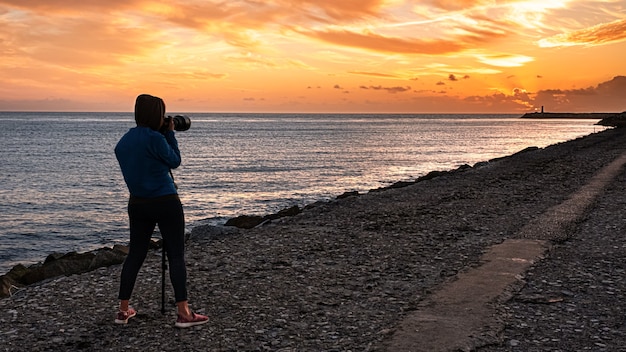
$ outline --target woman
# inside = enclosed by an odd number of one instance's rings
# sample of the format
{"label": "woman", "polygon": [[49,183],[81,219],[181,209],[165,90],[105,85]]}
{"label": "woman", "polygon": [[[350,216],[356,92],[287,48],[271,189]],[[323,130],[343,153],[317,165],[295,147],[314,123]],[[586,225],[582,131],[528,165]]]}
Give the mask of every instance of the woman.
{"label": "woman", "polygon": [[[193,313],[187,304],[186,270],[184,254],[184,214],[170,170],[179,166],[181,162],[181,157],[174,131],[174,125],[170,120],[168,126],[164,126],[165,105],[162,99],[146,94],[137,96],[135,107],[135,118],[137,126],[129,130],[120,140],[115,148],[115,153],[130,194],[128,205],[128,212],[130,223],[130,239],[129,252],[122,269],[119,294],[120,304],[115,323],[126,324],[128,320],[136,315],[136,310],[129,306],[129,301],[139,271],[147,254],[152,234],[158,223],[170,267],[170,278],[174,289],[178,315],[175,327],[185,328],[208,322],[208,317]],[[159,132],[163,126],[165,133]]]}

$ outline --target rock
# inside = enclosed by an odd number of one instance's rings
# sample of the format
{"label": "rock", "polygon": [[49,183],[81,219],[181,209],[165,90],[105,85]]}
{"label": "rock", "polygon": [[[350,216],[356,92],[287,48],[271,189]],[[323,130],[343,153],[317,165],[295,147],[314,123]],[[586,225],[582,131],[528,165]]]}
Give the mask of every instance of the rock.
{"label": "rock", "polygon": [[252,215],[242,215],[237,217],[229,219],[225,224],[225,226],[232,226],[246,229],[250,229],[255,227],[264,221],[264,217],[260,216]]}
{"label": "rock", "polygon": [[423,181],[428,180],[444,175],[448,173],[448,171],[432,171],[425,175],[426,176],[419,177],[417,181]]}
{"label": "rock", "polygon": [[293,207],[283,209],[278,212],[278,213],[270,215],[269,215],[263,218],[266,220],[268,219],[272,220],[284,217],[293,216],[297,215],[297,214],[301,213],[302,210],[297,206],[291,206]]}
{"label": "rock", "polygon": [[394,183],[388,187],[386,187],[390,189],[397,188],[401,188],[406,187],[410,185],[415,184],[415,181],[399,181]]}
{"label": "rock", "polygon": [[128,254],[129,250],[128,246],[125,246],[117,244],[115,246],[114,244],[113,250],[116,251],[124,253],[126,255]]}
{"label": "rock", "polygon": [[52,253],[47,256],[44,262],[44,264],[53,262],[54,261],[59,259],[65,255],[62,253],[54,252],[56,253]]}
{"label": "rock", "polygon": [[352,191],[350,192],[345,192],[342,194],[336,197],[338,199],[342,199],[354,196],[358,196],[359,194],[359,192],[357,191]]}
{"label": "rock", "polygon": [[266,222],[284,217],[295,216],[303,211],[297,206],[293,206],[288,208],[281,210],[277,213],[269,215],[264,216],[248,215],[243,215],[233,218],[229,219],[225,224],[225,226],[231,226],[246,229],[250,229],[260,225]]}
{"label": "rock", "polygon": [[10,297],[13,291],[23,286],[20,282],[21,278],[29,271],[23,264],[18,264],[11,269],[7,274],[0,276],[0,297]]}
{"label": "rock", "polygon": [[288,208],[286,208],[273,215],[266,216],[266,218],[274,219],[283,218],[287,216],[295,216],[301,213],[302,209],[296,205],[293,206]]}
{"label": "rock", "polygon": [[97,251],[95,257],[92,261],[88,270],[93,270],[97,268],[108,266],[115,265],[123,263],[127,255],[124,251],[113,249],[104,248]]}
{"label": "rock", "polygon": [[64,275],[68,275],[87,272],[91,266],[92,261],[93,261],[97,255],[91,252],[83,253],[70,252],[60,258],[48,261],[43,264],[30,267],[28,273],[23,276],[22,283],[28,285],[51,278]]}
{"label": "rock", "polygon": [[606,126],[611,127],[622,128],[626,127],[626,110],[625,112],[604,118],[597,123],[597,125]]}
{"label": "rock", "polygon": [[23,265],[19,264],[12,268],[7,274],[0,277],[0,297],[9,297],[15,289],[59,276],[66,276],[84,273],[102,267],[114,265],[123,263],[128,252],[128,247],[119,245],[116,245],[113,249],[105,248],[85,253],[70,252],[65,254],[55,253],[48,255],[43,263],[33,265],[27,268]]}
{"label": "rock", "polygon": [[238,233],[239,229],[233,226],[228,226],[204,225],[200,225],[193,228],[190,235],[190,240],[197,242],[210,241],[222,238],[226,236]]}

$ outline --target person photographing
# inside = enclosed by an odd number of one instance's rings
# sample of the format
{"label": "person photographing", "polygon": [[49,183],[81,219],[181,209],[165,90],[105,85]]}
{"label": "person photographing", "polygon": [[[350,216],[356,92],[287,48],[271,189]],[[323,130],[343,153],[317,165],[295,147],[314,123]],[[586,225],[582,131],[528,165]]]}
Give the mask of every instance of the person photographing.
{"label": "person photographing", "polygon": [[175,122],[165,118],[165,102],[160,98],[146,94],[141,94],[136,98],[134,114],[137,126],[132,128],[120,139],[115,148],[115,154],[130,194],[128,209],[130,232],[129,252],[123,264],[120,281],[119,296],[120,303],[115,323],[124,324],[138,313],[129,304],[138,273],[148,253],[152,234],[157,224],[161,233],[170,268],[169,275],[174,290],[177,309],[176,327],[184,328],[207,323],[209,317],[192,312],[188,304],[187,289],[187,275],[185,259],[184,213],[171,172],[181,164],[181,156],[175,136]]}

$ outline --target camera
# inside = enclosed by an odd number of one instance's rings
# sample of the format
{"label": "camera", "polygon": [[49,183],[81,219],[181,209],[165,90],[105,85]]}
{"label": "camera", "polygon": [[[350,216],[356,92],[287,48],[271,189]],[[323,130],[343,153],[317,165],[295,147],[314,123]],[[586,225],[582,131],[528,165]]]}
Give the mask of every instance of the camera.
{"label": "camera", "polygon": [[161,128],[161,132],[163,133],[167,132],[170,121],[174,124],[174,130],[179,131],[185,131],[189,129],[191,124],[191,121],[189,117],[184,115],[177,115],[173,117],[168,115],[164,120],[164,124]]}

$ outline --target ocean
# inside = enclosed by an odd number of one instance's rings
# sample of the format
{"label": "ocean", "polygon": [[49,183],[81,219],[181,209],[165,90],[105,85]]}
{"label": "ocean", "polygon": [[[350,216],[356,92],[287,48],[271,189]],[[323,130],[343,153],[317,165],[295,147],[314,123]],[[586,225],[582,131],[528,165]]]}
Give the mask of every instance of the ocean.
{"label": "ocean", "polygon": [[[266,215],[294,205],[302,206],[316,201],[330,199],[347,191],[365,192],[399,181],[409,181],[434,170],[447,170],[511,154],[530,146],[543,147],[603,130],[594,120],[539,120],[519,119],[520,115],[460,115],[336,114],[279,114],[193,113],[188,115],[192,122],[190,130],[176,133],[183,159],[181,167],[173,171],[184,207],[188,230],[199,224],[222,224],[229,218],[241,215]],[[131,113],[0,112],[1,145],[0,160],[3,175],[0,179],[0,275],[19,263],[27,265],[42,261],[49,253],[75,251],[82,252],[116,244],[127,244],[128,235],[126,205],[129,196],[112,149],[120,137],[135,124]]]}

